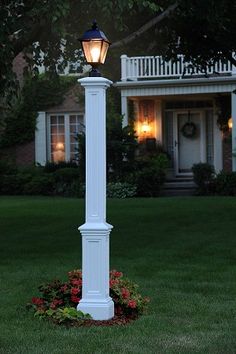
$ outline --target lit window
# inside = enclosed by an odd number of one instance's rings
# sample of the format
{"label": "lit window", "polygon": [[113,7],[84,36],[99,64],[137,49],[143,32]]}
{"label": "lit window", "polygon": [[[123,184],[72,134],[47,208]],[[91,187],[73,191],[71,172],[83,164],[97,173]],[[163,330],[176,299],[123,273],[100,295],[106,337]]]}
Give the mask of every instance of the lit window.
{"label": "lit window", "polygon": [[67,161],[76,161],[78,153],[78,142],[77,138],[78,134],[84,131],[83,118],[83,114],[54,114],[49,116],[49,157],[50,161],[54,162]]}

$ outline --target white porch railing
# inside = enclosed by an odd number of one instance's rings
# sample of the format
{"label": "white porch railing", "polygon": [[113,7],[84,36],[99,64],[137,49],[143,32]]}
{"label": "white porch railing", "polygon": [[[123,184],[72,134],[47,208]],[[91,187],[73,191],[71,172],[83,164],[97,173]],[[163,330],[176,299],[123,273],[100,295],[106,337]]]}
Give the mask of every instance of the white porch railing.
{"label": "white porch railing", "polygon": [[152,79],[156,78],[160,79],[169,78],[182,78],[185,76],[196,76],[203,75],[222,74],[229,75],[236,74],[236,67],[228,61],[224,61],[220,60],[213,65],[209,66],[205,72],[195,67],[190,63],[184,62],[184,55],[179,55],[176,61],[165,61],[162,56],[150,56],[132,57],[128,57],[125,55],[121,55],[121,81],[144,79]]}

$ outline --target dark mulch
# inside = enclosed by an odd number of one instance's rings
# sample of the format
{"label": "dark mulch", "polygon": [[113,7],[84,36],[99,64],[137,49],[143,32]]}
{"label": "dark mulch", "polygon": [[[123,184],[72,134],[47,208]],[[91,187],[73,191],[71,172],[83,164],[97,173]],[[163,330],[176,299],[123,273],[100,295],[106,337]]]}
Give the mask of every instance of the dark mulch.
{"label": "dark mulch", "polygon": [[[101,326],[112,326],[116,325],[118,326],[122,325],[126,325],[137,319],[137,316],[135,317],[118,316],[114,316],[112,319],[108,320],[95,320],[89,319],[78,321],[72,321],[68,322],[65,324],[64,325],[68,327],[82,327]],[[56,324],[60,324],[55,321],[54,322]]]}

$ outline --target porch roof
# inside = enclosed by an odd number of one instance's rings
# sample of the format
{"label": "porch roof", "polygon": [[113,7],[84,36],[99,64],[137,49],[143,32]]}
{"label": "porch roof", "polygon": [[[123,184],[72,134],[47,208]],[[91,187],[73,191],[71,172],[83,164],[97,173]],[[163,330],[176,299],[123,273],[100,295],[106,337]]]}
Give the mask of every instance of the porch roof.
{"label": "porch roof", "polygon": [[173,95],[196,94],[223,93],[230,93],[236,89],[236,74],[231,76],[215,76],[201,78],[197,77],[190,78],[174,79],[143,80],[137,81],[120,81],[115,83],[115,86],[119,88],[121,91],[122,96],[150,96]]}

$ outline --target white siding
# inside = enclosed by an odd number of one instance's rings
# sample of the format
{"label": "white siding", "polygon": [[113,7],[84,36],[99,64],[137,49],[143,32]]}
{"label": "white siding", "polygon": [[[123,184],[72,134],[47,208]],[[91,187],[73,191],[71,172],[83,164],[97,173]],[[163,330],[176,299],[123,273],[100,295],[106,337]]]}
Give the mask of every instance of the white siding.
{"label": "white siding", "polygon": [[47,153],[46,134],[46,113],[44,112],[38,112],[37,123],[36,121],[35,141],[35,160],[36,164],[45,165],[47,161]]}

